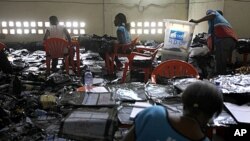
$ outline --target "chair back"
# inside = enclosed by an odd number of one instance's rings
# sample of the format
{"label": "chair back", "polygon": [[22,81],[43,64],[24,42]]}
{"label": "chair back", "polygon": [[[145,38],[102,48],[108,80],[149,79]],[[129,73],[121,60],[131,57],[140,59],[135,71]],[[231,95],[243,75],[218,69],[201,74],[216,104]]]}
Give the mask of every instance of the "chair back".
{"label": "chair back", "polygon": [[[114,53],[118,55],[119,54],[128,54],[127,51],[128,50],[134,51],[133,50],[135,47],[138,40],[138,37],[137,37],[130,42],[131,43],[125,44],[115,44],[114,47]],[[123,51],[121,52],[117,51],[119,50]]]}
{"label": "chair back", "polygon": [[[115,57],[126,57],[128,58],[133,50],[134,50],[135,47],[138,39],[138,37],[137,37],[130,42],[131,43],[125,44],[121,44],[115,43],[113,47],[113,52],[105,57],[105,62],[106,62],[109,74],[113,74],[114,72],[114,65]],[[109,58],[111,58],[111,62],[109,64]]]}
{"label": "chair back", "polygon": [[140,70],[144,71],[144,80],[145,84],[147,82],[150,75],[153,69],[153,62],[155,58],[158,51],[158,50],[161,46],[160,45],[155,48],[151,48],[143,47],[138,48],[128,56],[128,62],[125,63],[125,67],[123,71],[123,74],[121,83],[125,83],[127,75],[127,73],[128,69],[133,70]]}
{"label": "chair back", "polygon": [[185,76],[195,77],[197,78],[199,77],[199,73],[197,71],[192,65],[184,61],[180,60],[172,59],[174,60],[168,60],[163,62],[156,67],[153,71],[151,75],[151,79],[153,83],[156,83],[156,80],[157,76],[163,76],[161,77],[171,78]]}
{"label": "chair back", "polygon": [[0,43],[0,51],[6,47],[6,45],[1,42]]}
{"label": "chair back", "polygon": [[68,41],[64,40],[66,39],[58,38],[49,38],[44,41],[44,48],[47,56],[49,56],[51,58],[60,58],[64,57],[64,56],[69,54],[69,45]]}

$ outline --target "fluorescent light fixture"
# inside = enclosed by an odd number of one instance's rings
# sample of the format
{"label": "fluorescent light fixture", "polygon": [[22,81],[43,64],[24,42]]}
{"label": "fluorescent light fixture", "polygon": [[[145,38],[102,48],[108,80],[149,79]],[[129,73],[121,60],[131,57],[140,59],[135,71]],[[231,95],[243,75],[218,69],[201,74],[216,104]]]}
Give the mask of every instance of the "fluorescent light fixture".
{"label": "fluorescent light fixture", "polygon": [[145,21],[147,22],[144,22],[144,27],[149,27],[149,22]]}
{"label": "fluorescent light fixture", "polygon": [[29,29],[24,29],[24,34],[29,34],[30,33]]}
{"label": "fluorescent light fixture", "polygon": [[156,27],[156,22],[151,22],[151,27]]}
{"label": "fluorescent light fixture", "polygon": [[72,25],[72,23],[70,22],[66,22],[66,27],[71,27]]}
{"label": "fluorescent light fixture", "polygon": [[36,34],[36,29],[31,29],[31,33],[34,34]]}
{"label": "fluorescent light fixture", "polygon": [[64,26],[64,22],[59,22],[59,25]]}
{"label": "fluorescent light fixture", "polygon": [[158,27],[163,27],[163,22],[158,22]]}
{"label": "fluorescent light fixture", "polygon": [[8,29],[2,29],[2,33],[4,34],[8,34]]}
{"label": "fluorescent light fixture", "polygon": [[69,33],[70,35],[71,33],[71,29],[67,29]]}
{"label": "fluorescent light fixture", "polygon": [[74,29],[73,32],[73,34],[79,34],[78,29]]}
{"label": "fluorescent light fixture", "polygon": [[130,25],[131,27],[135,27],[136,26],[135,22],[131,22]]}
{"label": "fluorescent light fixture", "polygon": [[80,34],[85,34],[85,30],[84,29],[80,29]]}
{"label": "fluorescent light fixture", "polygon": [[21,27],[22,26],[20,21],[17,21],[16,23],[16,27]]}
{"label": "fluorescent light fixture", "polygon": [[37,22],[33,21],[31,22],[30,23],[31,28],[32,27],[36,27],[36,23]]}
{"label": "fluorescent light fixture", "polygon": [[157,33],[160,34],[164,33],[163,32],[163,30],[161,29],[157,29]]}
{"label": "fluorescent light fixture", "polygon": [[38,34],[44,34],[44,30],[42,29],[38,29]]}
{"label": "fluorescent light fixture", "polygon": [[15,34],[15,29],[10,29],[10,34]]}
{"label": "fluorescent light fixture", "polygon": [[86,23],[85,25],[85,22],[80,22],[80,27],[85,27]]}
{"label": "fluorescent light fixture", "polygon": [[151,34],[156,34],[156,29],[151,29]]}
{"label": "fluorescent light fixture", "polygon": [[134,29],[130,29],[130,33],[132,34],[136,34],[136,30]]}
{"label": "fluorescent light fixture", "polygon": [[7,22],[6,21],[2,21],[2,27],[7,27]]}
{"label": "fluorescent light fixture", "polygon": [[50,27],[50,22],[45,22],[45,27]]}
{"label": "fluorescent light fixture", "polygon": [[144,29],[143,32],[145,34],[149,34],[149,29]]}
{"label": "fluorescent light fixture", "polygon": [[137,34],[142,34],[142,29],[137,29]]}
{"label": "fluorescent light fixture", "polygon": [[73,27],[78,27],[78,22],[74,21],[73,23]]}
{"label": "fluorescent light fixture", "polygon": [[41,21],[37,22],[38,27],[43,27],[43,23],[44,22]]}
{"label": "fluorescent light fixture", "polygon": [[23,24],[24,27],[29,27],[29,22],[28,21],[24,21]]}
{"label": "fluorescent light fixture", "polygon": [[22,34],[22,32],[23,34],[22,29],[18,29],[16,30],[17,34]]}
{"label": "fluorescent light fixture", "polygon": [[13,21],[9,21],[9,27],[13,27],[14,26],[14,22]]}
{"label": "fluorescent light fixture", "polygon": [[137,22],[137,26],[140,27],[142,27],[142,22]]}

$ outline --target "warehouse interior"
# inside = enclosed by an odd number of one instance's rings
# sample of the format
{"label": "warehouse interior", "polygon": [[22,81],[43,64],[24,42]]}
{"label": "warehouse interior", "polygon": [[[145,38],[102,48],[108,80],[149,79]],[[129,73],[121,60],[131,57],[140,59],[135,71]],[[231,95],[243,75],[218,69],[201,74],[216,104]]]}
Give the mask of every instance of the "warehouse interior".
{"label": "warehouse interior", "polygon": [[[134,139],[127,139],[131,129],[137,127],[136,115],[143,110],[156,105],[164,107],[169,114],[180,116],[184,113],[182,94],[189,85],[200,81],[216,85],[223,97],[223,109],[219,116],[206,124],[206,129],[202,135],[211,140],[227,141],[242,140],[249,140],[250,90],[249,60],[250,46],[250,20],[248,14],[250,10],[250,0],[245,0],[0,0],[0,96],[0,140],[17,140],[24,141],[28,140],[59,141],[114,141],[139,140],[139,137]],[[208,46],[209,26],[208,22],[192,23],[190,19],[199,19],[206,15],[207,10],[219,10],[223,12],[223,17],[229,22],[238,37],[231,55],[230,62],[226,67],[227,74],[216,74],[216,62],[215,56]],[[72,41],[67,40],[68,50],[59,58],[56,70],[48,69],[48,60],[51,56],[46,49],[46,43],[45,34],[51,26],[50,16],[57,16],[59,25],[65,27]],[[190,28],[185,36],[185,45],[168,49],[168,27],[170,23],[177,24]],[[118,38],[117,27],[114,22],[118,13],[124,13],[130,26],[129,31],[131,42],[127,44],[121,44],[117,43]],[[185,70],[179,70],[183,73],[188,72],[181,76],[174,76],[175,71],[179,69],[179,62],[184,62],[194,68],[194,74]],[[156,76],[157,69],[167,72],[168,67],[163,64],[168,61],[174,61],[174,70],[169,70],[172,77]],[[123,54],[118,52],[119,47],[132,47],[133,51]],[[114,61],[117,56],[122,63],[121,69]],[[87,75],[90,71],[91,77],[91,85],[86,83]],[[162,127],[152,127],[151,132],[159,130]]]}

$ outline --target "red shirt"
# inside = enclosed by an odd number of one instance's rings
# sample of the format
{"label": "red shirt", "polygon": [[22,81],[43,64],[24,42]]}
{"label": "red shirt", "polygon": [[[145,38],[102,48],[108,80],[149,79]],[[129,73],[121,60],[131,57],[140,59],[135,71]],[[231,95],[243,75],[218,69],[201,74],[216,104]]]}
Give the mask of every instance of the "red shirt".
{"label": "red shirt", "polygon": [[[233,29],[227,26],[219,25],[218,25],[214,27],[214,31],[215,35],[214,33],[215,39],[214,38],[215,42],[214,40],[215,44],[216,42],[217,41],[224,38],[231,38],[235,40],[236,41],[238,40],[237,36],[233,30]],[[211,52],[212,48],[212,40],[211,35],[210,35],[207,40],[207,44],[209,49],[210,49]]]}

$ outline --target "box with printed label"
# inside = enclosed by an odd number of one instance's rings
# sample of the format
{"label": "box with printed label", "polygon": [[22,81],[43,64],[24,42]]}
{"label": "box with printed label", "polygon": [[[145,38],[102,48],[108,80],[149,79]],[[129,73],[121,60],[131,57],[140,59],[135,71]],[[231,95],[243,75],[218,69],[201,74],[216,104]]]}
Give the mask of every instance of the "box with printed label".
{"label": "box with printed label", "polygon": [[195,26],[195,24],[187,21],[178,20],[170,19],[164,19],[165,26],[165,30],[164,47],[165,49],[180,48],[187,49],[189,46],[191,42]]}

